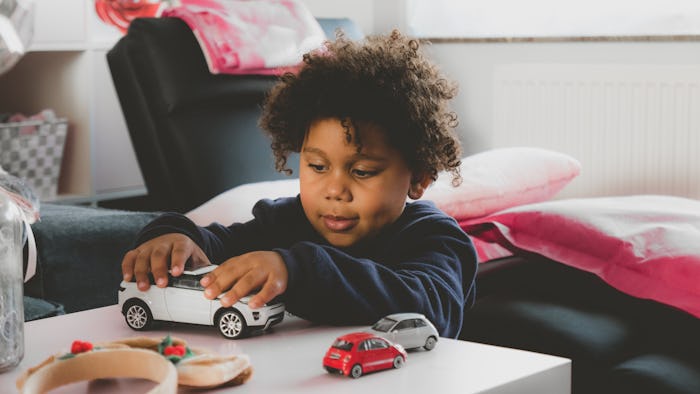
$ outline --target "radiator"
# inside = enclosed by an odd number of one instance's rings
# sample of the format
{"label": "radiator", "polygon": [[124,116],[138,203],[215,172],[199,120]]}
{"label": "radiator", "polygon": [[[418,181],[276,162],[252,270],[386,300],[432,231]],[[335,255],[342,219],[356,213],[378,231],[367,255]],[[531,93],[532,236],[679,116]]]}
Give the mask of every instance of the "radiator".
{"label": "radiator", "polygon": [[509,64],[496,67],[494,71],[494,115],[490,146],[538,146],[566,153],[578,159],[582,165],[582,174],[557,197],[584,197],[641,194],[667,194],[700,199],[700,66],[644,65],[530,64]]}

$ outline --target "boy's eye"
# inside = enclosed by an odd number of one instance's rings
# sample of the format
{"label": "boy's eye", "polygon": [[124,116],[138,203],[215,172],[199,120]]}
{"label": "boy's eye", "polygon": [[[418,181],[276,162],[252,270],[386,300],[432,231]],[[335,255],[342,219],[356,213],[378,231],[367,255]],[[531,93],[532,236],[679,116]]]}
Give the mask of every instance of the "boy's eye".
{"label": "boy's eye", "polygon": [[325,170],[325,165],[308,163],[308,166],[317,172],[321,172]]}
{"label": "boy's eye", "polygon": [[367,170],[355,169],[353,171],[356,176],[360,178],[366,178],[374,176],[378,174],[378,171],[371,170]]}

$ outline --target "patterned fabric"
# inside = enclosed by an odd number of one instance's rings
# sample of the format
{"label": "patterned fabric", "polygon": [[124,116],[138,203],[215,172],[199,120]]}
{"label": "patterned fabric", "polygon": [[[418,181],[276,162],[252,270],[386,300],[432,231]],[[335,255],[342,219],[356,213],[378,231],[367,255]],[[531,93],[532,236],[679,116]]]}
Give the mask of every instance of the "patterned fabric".
{"label": "patterned fabric", "polygon": [[326,37],[322,28],[301,0],[277,0],[257,1],[235,0],[180,0],[173,2],[173,7],[165,9],[162,14],[165,17],[176,17],[182,19],[192,30],[200,45],[211,74],[243,74],[280,75],[287,71],[294,71],[301,62],[303,54],[321,47]]}
{"label": "patterned fabric", "polygon": [[49,200],[55,197],[57,192],[57,187],[67,130],[67,120],[58,120],[54,122],[42,122],[34,121],[0,124],[0,166],[9,173],[25,180],[41,200]]}

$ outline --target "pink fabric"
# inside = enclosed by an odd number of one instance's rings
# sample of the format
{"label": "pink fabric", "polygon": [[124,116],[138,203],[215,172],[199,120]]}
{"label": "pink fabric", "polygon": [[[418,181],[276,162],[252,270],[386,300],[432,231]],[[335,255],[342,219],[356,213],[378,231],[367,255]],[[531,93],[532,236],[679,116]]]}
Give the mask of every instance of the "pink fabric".
{"label": "pink fabric", "polygon": [[497,243],[489,242],[476,237],[472,237],[472,241],[474,245],[477,255],[479,263],[484,263],[493,260],[506,257],[512,256],[513,254],[511,251]]}
{"label": "pink fabric", "polygon": [[514,251],[522,250],[536,253],[557,261],[595,274],[617,289],[633,296],[657,301],[679,308],[700,318],[700,201],[675,197],[646,195],[618,197],[560,200],[516,207],[479,219],[465,220],[459,223],[469,234],[483,242],[494,242]]}
{"label": "pink fabric", "polygon": [[515,206],[549,200],[580,174],[580,163],[574,158],[563,153],[534,147],[510,147],[489,150],[463,158],[460,169],[463,181],[458,187],[453,187],[450,173],[441,173],[436,182],[428,188],[422,199],[433,200],[439,208],[459,221],[466,219],[483,216]]}
{"label": "pink fabric", "polygon": [[303,54],[320,47],[325,39],[325,34],[316,20],[300,0],[180,0],[163,12],[163,16],[181,18],[192,30],[199,42],[211,73],[216,74],[261,74],[274,75],[295,69],[302,59]]}

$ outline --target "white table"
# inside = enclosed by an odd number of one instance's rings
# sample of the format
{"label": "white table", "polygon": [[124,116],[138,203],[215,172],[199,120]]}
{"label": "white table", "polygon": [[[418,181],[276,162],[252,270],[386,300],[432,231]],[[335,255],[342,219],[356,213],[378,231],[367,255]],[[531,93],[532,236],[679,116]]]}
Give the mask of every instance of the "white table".
{"label": "white table", "polygon": [[[30,322],[25,325],[25,356],[21,364],[15,369],[0,375],[0,393],[16,392],[15,380],[22,371],[41,362],[51,354],[67,352],[73,340],[79,339],[96,343],[143,335],[160,339],[168,334],[184,339],[192,346],[202,347],[219,354],[248,354],[254,369],[253,377],[242,386],[203,392],[212,393],[354,393],[510,393],[527,394],[570,393],[571,364],[569,359],[535,353],[457,340],[441,338],[433,351],[411,351],[403,368],[397,370],[391,369],[365,375],[357,379],[327,373],[322,367],[323,355],[335,338],[346,333],[360,330],[365,327],[334,327],[315,325],[292,316],[286,316],[285,321],[263,334],[239,340],[229,340],[222,337],[214,327],[166,323],[158,325],[154,331],[136,332],[127,327],[117,305]],[[152,386],[151,382],[135,379],[117,379],[75,384],[55,390],[51,393],[73,393],[144,392]]]}

